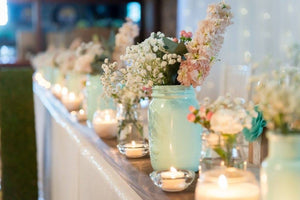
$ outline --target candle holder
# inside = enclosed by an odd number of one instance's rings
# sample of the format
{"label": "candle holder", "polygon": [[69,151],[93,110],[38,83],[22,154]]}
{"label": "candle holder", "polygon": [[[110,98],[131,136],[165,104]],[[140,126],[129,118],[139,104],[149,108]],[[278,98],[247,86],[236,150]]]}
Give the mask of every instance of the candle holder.
{"label": "candle holder", "polygon": [[139,113],[137,111],[137,105],[123,105],[119,104],[118,107],[117,120],[118,118],[118,146],[117,146],[121,154],[122,154],[129,158],[139,158],[144,156],[148,153],[149,149],[148,144],[145,139],[144,136],[144,128],[140,118],[138,116]]}
{"label": "candle holder", "polygon": [[143,141],[135,142],[137,141],[132,141],[131,143],[121,144],[119,144],[117,145],[119,152],[129,158],[139,158],[144,156],[148,154],[149,150],[148,144]]}
{"label": "candle holder", "polygon": [[108,139],[116,137],[118,130],[118,123],[116,117],[116,113],[114,110],[110,109],[107,109],[102,111],[100,110],[96,111],[93,117],[93,122],[92,120],[93,127],[95,131],[99,137]]}
{"label": "candle holder", "polygon": [[177,192],[185,190],[193,181],[196,174],[192,171],[184,170],[177,170],[171,166],[170,170],[155,171],[153,172],[149,175],[154,184],[163,190],[169,192]]}
{"label": "candle holder", "polygon": [[56,84],[52,86],[51,89],[52,94],[58,99],[61,99],[62,95],[62,86],[60,84]]}
{"label": "candle holder", "polygon": [[80,109],[82,102],[83,98],[81,94],[77,95],[73,92],[68,92],[64,95],[62,95],[62,102],[65,106],[69,112],[74,111],[76,111]]}
{"label": "candle holder", "polygon": [[80,109],[77,113],[76,111],[76,117],[77,121],[82,122],[86,121],[87,119],[87,115],[85,110],[84,109]]}
{"label": "candle holder", "polygon": [[221,169],[211,170],[204,173],[200,175],[197,183],[195,195],[195,200],[245,200],[260,200],[260,192],[257,181],[254,176],[251,172],[238,169],[234,168],[227,168],[225,169]]}

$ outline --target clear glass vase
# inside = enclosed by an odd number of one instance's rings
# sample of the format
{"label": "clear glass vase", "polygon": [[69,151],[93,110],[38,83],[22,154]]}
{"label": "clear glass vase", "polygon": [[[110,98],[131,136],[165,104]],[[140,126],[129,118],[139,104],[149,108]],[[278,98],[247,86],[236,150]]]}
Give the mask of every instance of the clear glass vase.
{"label": "clear glass vase", "polygon": [[135,158],[142,157],[148,153],[148,145],[144,137],[144,133],[143,126],[141,119],[139,118],[137,110],[138,106],[136,105],[125,105],[119,104],[117,108],[118,132],[118,148],[120,152],[130,158]]}
{"label": "clear glass vase", "polygon": [[200,166],[201,172],[205,172],[205,171],[213,169],[217,169],[227,167],[232,167],[240,169],[247,169],[247,155],[244,151],[242,133],[234,134],[221,134],[210,132],[206,129],[203,129],[202,142],[202,148],[200,162]]}
{"label": "clear glass vase", "polygon": [[199,130],[199,125],[191,123],[187,120],[187,116],[189,113],[189,106],[199,107],[196,98],[195,93],[193,88],[179,85],[174,85],[170,86],[157,86],[153,87],[152,100],[149,106],[149,140],[151,164],[155,171],[171,169],[169,167],[174,167],[177,169],[182,169],[194,171],[198,171],[199,162],[201,151],[201,130]]}

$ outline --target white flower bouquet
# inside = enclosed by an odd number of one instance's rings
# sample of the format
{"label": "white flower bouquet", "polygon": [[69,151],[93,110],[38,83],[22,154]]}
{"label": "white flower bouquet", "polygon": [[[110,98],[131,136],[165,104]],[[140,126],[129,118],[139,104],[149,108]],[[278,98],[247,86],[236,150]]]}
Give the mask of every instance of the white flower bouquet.
{"label": "white flower bouquet", "polygon": [[198,30],[192,39],[192,32],[181,31],[181,35],[180,40],[173,38],[169,38],[160,32],[151,34],[150,37],[145,40],[140,44],[131,46],[126,49],[126,54],[120,58],[134,69],[146,87],[150,88],[154,85],[183,85],[188,86],[193,85],[194,87],[202,84],[205,78],[207,77],[212,65],[216,59],[216,57],[221,48],[224,39],[223,35],[227,27],[231,24],[232,14],[230,11],[231,7],[223,2],[217,4],[213,4],[208,7],[206,19],[199,22]]}
{"label": "white flower bouquet", "polygon": [[239,141],[238,136],[242,136],[239,133],[243,132],[245,137],[249,141],[253,141],[261,134],[266,123],[263,118],[261,113],[257,109],[251,101],[247,105],[243,98],[237,98],[233,99],[229,94],[225,97],[221,96],[215,101],[211,103],[208,98],[204,99],[204,102],[200,104],[200,109],[195,109],[194,107],[190,107],[190,113],[187,117],[190,122],[201,124],[205,128],[208,130],[208,135],[204,135],[208,144],[221,158],[226,166],[234,167],[235,157],[234,159],[233,150]]}
{"label": "white flower bouquet", "polygon": [[284,68],[277,70],[275,70],[271,73],[265,74],[260,77],[258,83],[255,88],[254,101],[258,103],[259,107],[268,123],[267,124],[268,129],[277,131],[283,134],[296,133],[300,133],[300,72],[299,68],[288,67],[290,68]]}

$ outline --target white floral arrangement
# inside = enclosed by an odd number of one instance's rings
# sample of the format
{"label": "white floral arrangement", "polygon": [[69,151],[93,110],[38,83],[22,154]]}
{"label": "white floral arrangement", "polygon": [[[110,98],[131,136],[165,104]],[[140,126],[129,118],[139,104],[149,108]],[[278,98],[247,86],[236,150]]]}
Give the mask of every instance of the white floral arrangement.
{"label": "white floral arrangement", "polygon": [[133,68],[135,68],[142,81],[146,87],[151,87],[154,85],[183,85],[188,86],[192,85],[195,87],[202,84],[204,80],[207,76],[215,60],[224,40],[223,35],[227,27],[231,24],[232,15],[230,6],[222,2],[210,5],[207,10],[207,16],[205,20],[199,22],[198,30],[193,38],[191,32],[187,33],[184,31],[181,32],[180,40],[173,38],[169,38],[160,32],[151,34],[150,37],[145,40],[140,44],[131,46],[126,49],[126,54],[120,58]]}
{"label": "white floral arrangement", "polygon": [[81,43],[81,44],[76,50],[76,60],[74,64],[74,71],[82,73],[92,73],[92,72],[96,73],[97,69],[94,69],[92,65],[93,63],[97,62],[99,57],[101,56],[104,51],[100,43],[96,41],[90,41],[92,42],[85,43]]}
{"label": "white floral arrangement", "polygon": [[192,122],[201,124],[204,127],[208,129],[217,133],[226,134],[237,134],[241,132],[245,128],[251,129],[252,124],[252,118],[257,117],[257,113],[254,109],[254,104],[250,102],[246,104],[244,98],[232,98],[229,93],[227,96],[221,96],[212,103],[209,98],[205,98],[203,102],[200,105],[200,109],[198,110],[193,107],[189,107],[191,112],[188,116],[188,120]]}
{"label": "white floral arrangement", "polygon": [[52,48],[47,49],[47,51],[38,53],[37,55],[33,56],[30,60],[33,67],[37,70],[38,70],[44,67],[55,67],[55,57],[57,56],[57,52],[60,50],[50,47]]}
{"label": "white floral arrangement", "polygon": [[268,129],[277,131],[283,134],[294,133],[300,133],[300,69],[293,67],[289,67],[275,70],[270,73],[260,76],[258,83],[255,88],[254,101],[258,103],[259,107],[268,123],[267,124]]}
{"label": "white floral arrangement", "polygon": [[76,54],[75,50],[70,49],[60,50],[59,52],[55,58],[55,65],[59,67],[61,71],[65,74],[69,71],[73,70],[74,68],[75,63],[76,59]]}
{"label": "white floral arrangement", "polygon": [[200,109],[197,109],[190,105],[190,114],[188,114],[187,118],[190,122],[197,123],[208,130],[208,134],[204,135],[208,145],[222,158],[226,166],[234,167],[234,158],[230,151],[244,134],[246,140],[251,142],[258,138],[262,132],[266,124],[266,123],[261,113],[252,102],[246,103],[244,99],[240,98],[232,98],[228,93],[225,97],[221,96],[212,103],[209,98],[205,98],[204,101],[200,105]]}
{"label": "white floral arrangement", "polygon": [[132,45],[134,44],[134,40],[139,34],[139,28],[137,24],[133,23],[133,22],[130,18],[126,18],[126,22],[119,28],[118,32],[115,37],[115,46],[114,51],[112,57],[112,59],[121,65],[123,65],[120,59],[120,56],[125,54],[126,50],[127,47]]}
{"label": "white floral arrangement", "polygon": [[179,85],[194,86],[201,85],[212,65],[216,59],[215,58],[223,43],[223,35],[227,26],[231,24],[232,15],[230,11],[231,7],[223,2],[209,6],[207,17],[204,21],[200,22],[196,36],[192,39],[192,32],[181,31],[181,35],[180,40],[173,38],[167,38],[162,32],[152,33],[149,37],[139,44],[130,46],[126,48],[126,53],[119,58],[127,65],[124,69],[117,70],[119,63],[110,64],[106,63],[102,66],[104,74],[101,80],[107,95],[112,96],[118,103],[133,103],[146,96],[151,92],[151,88],[156,85]]}
{"label": "white floral arrangement", "polygon": [[131,67],[121,68],[121,70],[116,62],[112,63],[108,63],[108,59],[107,58],[102,66],[104,72],[101,77],[101,81],[103,85],[106,95],[111,97],[116,101],[114,102],[122,104],[125,106],[131,106],[138,103],[140,99],[145,98],[148,94],[147,89],[142,90],[143,86],[140,80],[136,79],[133,75]]}

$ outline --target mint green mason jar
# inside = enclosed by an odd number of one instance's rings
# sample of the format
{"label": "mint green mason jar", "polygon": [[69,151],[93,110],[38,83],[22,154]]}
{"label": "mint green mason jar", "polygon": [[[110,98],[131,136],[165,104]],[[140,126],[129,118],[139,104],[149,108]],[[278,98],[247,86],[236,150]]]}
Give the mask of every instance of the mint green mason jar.
{"label": "mint green mason jar", "polygon": [[268,132],[269,145],[268,150],[269,148],[268,156],[263,162],[261,167],[260,176],[262,200],[300,200],[300,134],[296,133],[287,135],[279,134],[281,133]]}
{"label": "mint green mason jar", "polygon": [[59,84],[63,85],[64,79],[64,75],[58,67],[54,67],[53,70],[53,83],[51,84]]}
{"label": "mint green mason jar", "polygon": [[114,103],[112,99],[106,96],[105,97],[103,86],[100,79],[100,75],[96,75],[88,74],[87,76],[87,80],[86,84],[87,94],[86,98],[87,102],[87,115],[88,125],[90,126],[93,119],[93,117],[94,113],[98,110],[112,109],[115,110],[116,108]]}
{"label": "mint green mason jar", "polygon": [[153,86],[152,100],[149,106],[149,136],[150,154],[151,164],[154,170],[164,170],[168,169],[172,166],[178,169],[182,169],[198,171],[199,161],[201,153],[201,128],[196,124],[192,123],[187,120],[187,116],[189,112],[189,106],[199,107],[196,98],[194,88],[185,86],[173,85],[171,86]]}
{"label": "mint green mason jar", "polygon": [[86,77],[86,75],[78,72],[72,71],[68,71],[66,75],[66,86],[68,90],[68,92],[74,92],[76,94],[80,94],[83,88]]}

